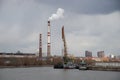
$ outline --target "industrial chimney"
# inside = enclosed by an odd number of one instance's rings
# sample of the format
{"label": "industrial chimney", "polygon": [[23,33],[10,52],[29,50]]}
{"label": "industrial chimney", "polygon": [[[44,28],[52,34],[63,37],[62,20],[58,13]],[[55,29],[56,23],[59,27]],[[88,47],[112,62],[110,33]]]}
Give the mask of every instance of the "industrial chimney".
{"label": "industrial chimney", "polygon": [[51,52],[51,48],[50,43],[51,45],[50,40],[50,21],[48,21],[48,26],[47,39],[47,56],[48,58],[52,55],[49,53]]}
{"label": "industrial chimney", "polygon": [[39,59],[42,59],[42,34],[40,34],[39,37]]}

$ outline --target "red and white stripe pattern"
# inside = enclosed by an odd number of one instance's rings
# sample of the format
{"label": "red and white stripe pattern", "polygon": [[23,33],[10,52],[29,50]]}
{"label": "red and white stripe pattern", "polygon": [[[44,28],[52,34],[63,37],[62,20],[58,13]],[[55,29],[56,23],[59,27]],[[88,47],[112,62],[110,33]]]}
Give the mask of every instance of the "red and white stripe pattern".
{"label": "red and white stripe pattern", "polygon": [[39,58],[42,59],[42,34],[40,34],[39,41]]}
{"label": "red and white stripe pattern", "polygon": [[48,21],[48,27],[47,38],[48,38],[47,45],[47,57],[50,57],[50,21]]}

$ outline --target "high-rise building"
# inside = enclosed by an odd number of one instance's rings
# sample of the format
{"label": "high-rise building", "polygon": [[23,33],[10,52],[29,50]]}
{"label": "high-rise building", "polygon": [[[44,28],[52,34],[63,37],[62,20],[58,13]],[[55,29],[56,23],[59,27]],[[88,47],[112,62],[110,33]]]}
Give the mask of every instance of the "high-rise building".
{"label": "high-rise building", "polygon": [[98,53],[97,51],[97,55],[100,59],[101,58],[105,57],[104,51],[99,51]]}
{"label": "high-rise building", "polygon": [[85,57],[92,57],[92,52],[90,51],[85,51]]}

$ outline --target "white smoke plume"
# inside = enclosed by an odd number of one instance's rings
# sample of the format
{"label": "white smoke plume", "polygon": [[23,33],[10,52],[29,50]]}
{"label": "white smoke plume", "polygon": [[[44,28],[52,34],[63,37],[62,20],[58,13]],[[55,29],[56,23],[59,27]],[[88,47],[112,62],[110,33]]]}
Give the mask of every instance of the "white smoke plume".
{"label": "white smoke plume", "polygon": [[60,8],[58,8],[56,14],[52,14],[51,17],[50,16],[48,20],[51,20],[49,21],[59,19],[64,17],[63,13],[64,15],[64,9]]}

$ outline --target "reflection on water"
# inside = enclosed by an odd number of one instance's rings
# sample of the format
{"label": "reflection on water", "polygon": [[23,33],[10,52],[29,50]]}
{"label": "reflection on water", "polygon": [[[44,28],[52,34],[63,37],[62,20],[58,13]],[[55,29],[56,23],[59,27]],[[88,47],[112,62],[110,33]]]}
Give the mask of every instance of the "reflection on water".
{"label": "reflection on water", "polygon": [[61,69],[54,69],[51,67],[32,67],[30,68],[8,68],[0,69],[0,80],[119,80],[120,78],[120,72],[104,71],[89,71],[91,70],[84,71],[80,71],[76,69],[67,70]]}

